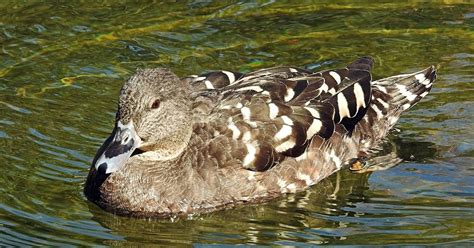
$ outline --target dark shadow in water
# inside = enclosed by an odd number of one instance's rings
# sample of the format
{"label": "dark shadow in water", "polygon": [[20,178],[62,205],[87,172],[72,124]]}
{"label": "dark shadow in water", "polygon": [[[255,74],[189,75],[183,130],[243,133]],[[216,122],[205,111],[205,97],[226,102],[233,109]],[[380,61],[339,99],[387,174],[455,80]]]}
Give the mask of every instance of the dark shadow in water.
{"label": "dark shadow in water", "polygon": [[[439,158],[439,146],[432,142],[416,140],[411,138],[405,137],[398,135],[398,131],[393,130],[389,135],[386,142],[383,145],[383,151],[387,152],[396,149],[396,155],[404,161],[410,161],[423,162],[427,160]],[[391,146],[395,146],[395,148],[390,148]]]}

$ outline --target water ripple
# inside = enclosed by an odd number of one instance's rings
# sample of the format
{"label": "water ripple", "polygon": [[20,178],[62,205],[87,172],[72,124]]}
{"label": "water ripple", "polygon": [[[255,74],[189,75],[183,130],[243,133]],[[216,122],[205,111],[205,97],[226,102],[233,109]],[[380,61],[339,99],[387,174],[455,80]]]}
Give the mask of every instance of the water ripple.
{"label": "water ripple", "polygon": [[[469,245],[473,238],[474,208],[473,103],[472,71],[474,64],[470,29],[472,10],[469,5],[405,2],[380,4],[353,2],[320,4],[273,1],[224,2],[218,1],[191,1],[187,3],[87,3],[72,1],[59,5],[31,2],[3,1],[0,6],[5,14],[0,25],[0,107],[3,111],[0,120],[0,157],[3,165],[0,170],[0,246],[140,246],[144,245],[187,246],[231,245],[235,244],[304,246],[321,244],[338,245],[414,244]],[[210,70],[223,69],[245,72],[275,65],[294,65],[313,70],[322,70],[343,66],[357,56],[370,54],[377,59],[374,73],[377,78],[415,70],[434,63],[439,69],[439,76],[431,94],[402,117],[395,133],[388,139],[404,162],[391,170],[358,176],[343,170],[304,192],[289,195],[267,203],[181,219],[153,220],[117,217],[88,202],[82,193],[84,181],[93,156],[99,146],[112,130],[119,90],[124,80],[139,67],[168,67],[181,76]]]}

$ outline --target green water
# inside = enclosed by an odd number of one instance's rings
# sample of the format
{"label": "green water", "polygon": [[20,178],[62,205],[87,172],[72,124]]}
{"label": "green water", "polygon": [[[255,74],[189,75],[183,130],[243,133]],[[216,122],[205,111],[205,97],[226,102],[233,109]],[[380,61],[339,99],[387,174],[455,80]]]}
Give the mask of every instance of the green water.
{"label": "green water", "polygon": [[[467,1],[367,4],[345,1],[341,4],[316,4],[310,1],[280,1],[214,2],[198,0],[180,4],[168,2],[118,4],[108,1],[98,4],[75,1],[51,4],[20,1],[0,1],[0,245],[102,245],[159,244],[167,245],[246,244],[274,245],[343,244],[472,244],[474,236],[474,5]],[[243,71],[278,65],[295,65],[316,70],[342,66],[361,55],[373,55],[377,60],[374,73],[376,78],[417,70],[433,64],[439,67],[439,77],[430,95],[403,116],[390,138],[390,149],[395,149],[405,161],[391,170],[362,175],[341,171],[307,191],[262,204],[178,220],[144,220],[114,216],[87,202],[82,191],[93,154],[112,129],[118,92],[124,80],[139,67],[168,66],[179,75],[193,74],[212,69]]]}

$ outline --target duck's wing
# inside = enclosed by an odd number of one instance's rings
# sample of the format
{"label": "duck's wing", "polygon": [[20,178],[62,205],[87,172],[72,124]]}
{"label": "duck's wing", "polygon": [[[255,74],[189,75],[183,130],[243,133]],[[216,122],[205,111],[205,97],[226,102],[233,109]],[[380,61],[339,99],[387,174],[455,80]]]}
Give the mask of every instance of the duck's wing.
{"label": "duck's wing", "polygon": [[294,67],[276,67],[263,69],[244,74],[242,73],[222,70],[209,72],[198,75],[192,75],[180,79],[190,84],[195,91],[241,89],[258,89],[259,83],[271,80],[290,80],[286,84],[289,90],[286,95],[287,99],[293,96],[295,104],[299,104],[306,100],[304,103],[311,101],[316,101],[327,98],[346,86],[360,78],[369,76],[373,65],[373,59],[369,57],[361,57],[344,68],[314,72],[305,69]]}
{"label": "duck's wing", "polygon": [[[371,98],[371,77],[369,71],[358,68],[348,68],[347,71],[326,71],[313,75],[294,78],[286,78],[278,74],[268,74],[264,76],[253,77],[245,76],[242,82],[229,85],[220,89],[221,97],[212,114],[214,119],[219,120],[225,119],[226,127],[222,132],[235,143],[233,157],[241,160],[244,167],[258,171],[264,171],[281,162],[286,156],[297,157],[302,154],[310,142],[317,136],[323,139],[329,139],[336,129],[336,125],[342,125],[338,130],[350,133],[365,114]],[[368,59],[363,65],[370,67]],[[340,78],[333,76],[336,72]]]}

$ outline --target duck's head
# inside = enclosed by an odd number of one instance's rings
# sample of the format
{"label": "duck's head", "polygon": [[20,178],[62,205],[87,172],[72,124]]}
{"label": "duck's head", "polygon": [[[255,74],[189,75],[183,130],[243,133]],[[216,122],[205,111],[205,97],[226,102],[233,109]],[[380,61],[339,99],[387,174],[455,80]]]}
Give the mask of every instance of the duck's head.
{"label": "duck's head", "polygon": [[191,136],[192,129],[191,102],[189,98],[191,88],[168,69],[158,68],[139,70],[127,81],[121,89],[116,117],[115,127],[111,135],[104,143],[96,154],[93,164],[98,173],[103,174],[113,173],[123,166],[135,152],[139,151],[140,157],[150,160],[169,160],[178,156],[184,149]]}

